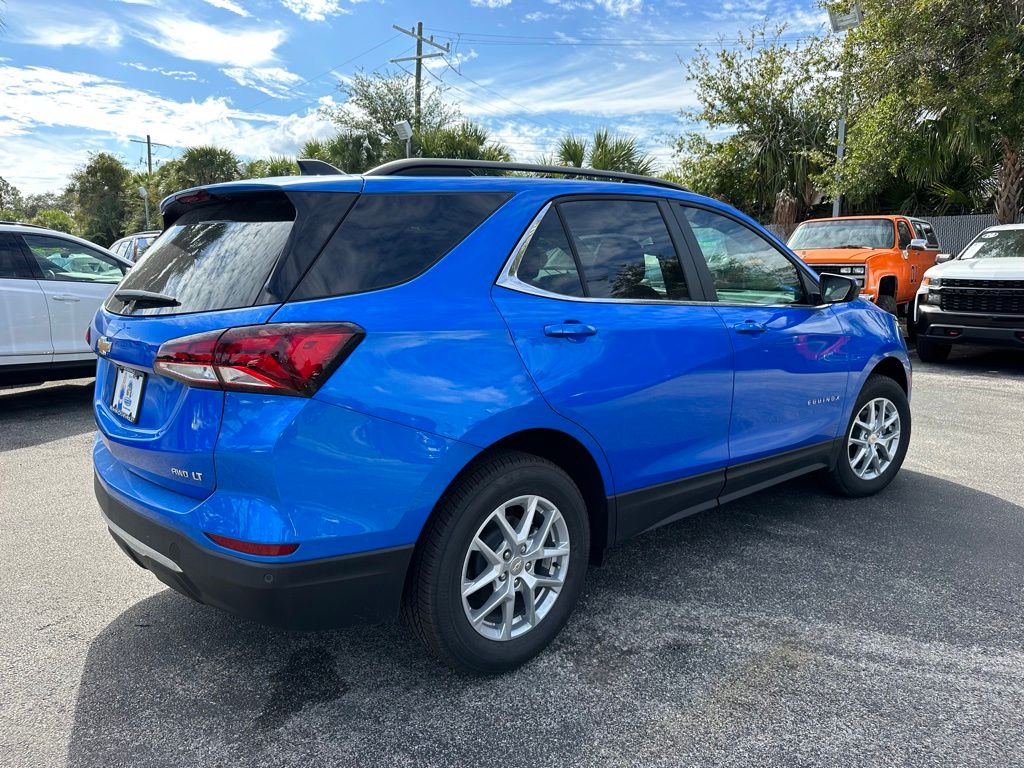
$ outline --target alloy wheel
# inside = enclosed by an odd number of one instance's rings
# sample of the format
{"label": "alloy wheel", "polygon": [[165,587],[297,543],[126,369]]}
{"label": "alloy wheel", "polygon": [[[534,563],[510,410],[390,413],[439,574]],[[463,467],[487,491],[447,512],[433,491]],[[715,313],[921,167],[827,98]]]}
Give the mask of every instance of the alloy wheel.
{"label": "alloy wheel", "polygon": [[863,480],[873,480],[878,478],[889,468],[896,456],[899,447],[901,424],[899,412],[895,404],[884,396],[866,402],[856,416],[850,429],[847,444],[847,458],[854,473]]}
{"label": "alloy wheel", "polygon": [[506,501],[491,513],[477,531],[470,544],[464,560],[461,588],[462,602],[466,617],[477,632],[488,639],[506,641],[522,636],[538,625],[550,611],[565,584],[570,554],[569,531],[563,516],[551,501],[536,495],[525,495]]}

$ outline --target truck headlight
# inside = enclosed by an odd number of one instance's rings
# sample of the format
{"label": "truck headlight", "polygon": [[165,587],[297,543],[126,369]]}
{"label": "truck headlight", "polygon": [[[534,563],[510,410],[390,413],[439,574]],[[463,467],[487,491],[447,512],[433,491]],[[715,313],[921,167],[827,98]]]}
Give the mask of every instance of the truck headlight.
{"label": "truck headlight", "polygon": [[937,277],[933,277],[925,276],[923,280],[923,285],[929,288],[940,288],[942,283],[941,278]]}
{"label": "truck headlight", "polygon": [[839,273],[845,275],[864,275],[866,270],[865,266],[861,265],[856,266],[844,266],[839,269]]}

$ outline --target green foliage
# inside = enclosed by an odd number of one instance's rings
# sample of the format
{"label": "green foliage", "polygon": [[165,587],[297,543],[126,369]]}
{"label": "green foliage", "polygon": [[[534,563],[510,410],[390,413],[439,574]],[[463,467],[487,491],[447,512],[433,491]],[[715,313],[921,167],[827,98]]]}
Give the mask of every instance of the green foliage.
{"label": "green foliage", "polygon": [[77,234],[77,226],[73,218],[65,211],[54,208],[41,210],[32,217],[30,223],[48,228],[54,230],[71,234]]}
{"label": "green foliage", "polygon": [[119,159],[108,153],[91,154],[88,161],[72,174],[67,193],[74,202],[80,230],[85,238],[107,247],[124,234],[124,223],[128,190],[131,174]]}
{"label": "green foliage", "polygon": [[500,144],[491,142],[487,131],[482,127],[470,121],[462,121],[454,127],[435,128],[420,134],[414,139],[422,156],[440,158],[494,161],[511,161],[511,155],[508,148]]}
{"label": "green foliage", "polygon": [[655,162],[653,158],[642,151],[636,138],[622,135],[614,135],[604,128],[595,131],[592,139],[575,135],[562,136],[556,147],[555,158],[557,164],[575,167],[589,167],[597,169],[649,175],[654,172]]}
{"label": "green foliage", "polygon": [[194,187],[235,180],[240,178],[240,162],[237,156],[229,150],[208,145],[191,147],[185,149],[174,170],[175,180],[179,189]]}
{"label": "green foliage", "polygon": [[13,185],[0,176],[0,210],[7,211],[15,215],[22,211],[24,202],[21,192]]}
{"label": "green foliage", "polygon": [[688,77],[695,85],[699,107],[682,115],[706,129],[730,133],[725,139],[714,143],[693,132],[680,137],[676,147],[681,159],[680,175],[694,191],[726,199],[763,218],[772,210],[780,193],[793,196],[803,212],[819,201],[818,179],[830,165],[835,152],[836,125],[841,105],[839,82],[831,74],[837,52],[830,38],[813,38],[805,44],[794,45],[782,41],[783,26],[771,31],[760,25],[739,38],[739,45],[714,51],[700,49],[688,65]]}
{"label": "green foliage", "polygon": [[299,175],[299,169],[293,158],[279,156],[273,156],[266,158],[253,160],[242,166],[242,178],[266,178],[295,175]]}
{"label": "green foliage", "polygon": [[299,153],[300,158],[317,159],[326,162],[347,173],[360,173],[382,163],[384,146],[378,139],[359,134],[342,132],[329,139],[307,141]]}

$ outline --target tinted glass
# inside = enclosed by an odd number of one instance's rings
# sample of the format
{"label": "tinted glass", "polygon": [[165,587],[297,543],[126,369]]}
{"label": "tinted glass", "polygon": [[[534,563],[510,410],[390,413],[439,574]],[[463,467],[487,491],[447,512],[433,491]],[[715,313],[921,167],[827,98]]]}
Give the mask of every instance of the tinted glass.
{"label": "tinted glass", "polygon": [[516,275],[520,280],[539,289],[559,294],[580,297],[584,295],[581,281],[567,236],[555,209],[550,208],[531,238],[517,268]]}
{"label": "tinted glass", "polygon": [[59,281],[105,283],[116,284],[122,279],[124,272],[119,263],[111,256],[75,242],[56,237],[26,234],[22,236],[45,279]]}
{"label": "tinted glass", "polygon": [[411,279],[429,268],[457,245],[510,197],[504,193],[407,193],[403,194],[365,194],[360,197],[292,296],[295,300],[363,292],[395,285]]}
{"label": "tinted glass", "polygon": [[930,224],[923,222],[915,222],[915,227],[918,229],[919,237],[926,238],[929,248],[939,248],[939,243],[933,229]]}
{"label": "tinted glass", "polygon": [[582,267],[587,296],[600,298],[654,300],[679,300],[688,298],[686,282],[673,244],[657,202],[608,200],[567,202],[560,205]]}
{"label": "tinted glass", "polygon": [[25,260],[19,243],[14,236],[0,233],[0,279],[9,278],[15,278],[24,279],[33,277],[28,264]]}
{"label": "tinted glass", "polygon": [[903,221],[897,222],[898,242],[898,246],[903,249],[907,248],[910,243],[912,236],[909,226]]}
{"label": "tinted glass", "polygon": [[958,258],[963,259],[1004,258],[1024,258],[1024,229],[988,231],[981,233],[977,239],[967,246]]}
{"label": "tinted glass", "polygon": [[[180,217],[137,262],[124,281],[122,288],[144,290],[168,295],[177,299],[179,306],[134,308],[133,314],[176,314],[252,306],[284,249],[293,226],[294,208],[283,198],[269,200],[221,203],[203,206]],[[112,311],[120,311],[124,305],[113,297],[107,304]]]}
{"label": "tinted glass", "polygon": [[841,248],[893,248],[894,238],[892,221],[883,219],[849,219],[819,222],[807,222],[800,225],[790,238],[788,244],[791,249]]}
{"label": "tinted glass", "polygon": [[681,206],[714,280],[719,301],[734,304],[786,304],[802,302],[804,294],[798,271],[794,264],[766,240],[746,226],[732,219],[707,210]]}

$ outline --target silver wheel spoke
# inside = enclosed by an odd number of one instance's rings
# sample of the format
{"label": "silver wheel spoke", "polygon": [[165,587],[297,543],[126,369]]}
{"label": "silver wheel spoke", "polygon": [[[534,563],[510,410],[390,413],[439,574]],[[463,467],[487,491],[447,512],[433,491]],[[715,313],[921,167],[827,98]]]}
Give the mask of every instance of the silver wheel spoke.
{"label": "silver wheel spoke", "polygon": [[462,592],[463,597],[467,597],[475,593],[484,587],[490,585],[498,579],[501,570],[498,565],[494,565],[472,581],[464,581]]}
{"label": "silver wheel spoke", "polygon": [[511,639],[513,625],[515,606],[514,593],[510,593],[504,603],[502,610],[502,618],[501,639],[506,640]]}
{"label": "silver wheel spoke", "polygon": [[502,560],[498,553],[485,543],[477,535],[471,545],[470,549],[483,555],[489,564],[496,566],[501,564]]}
{"label": "silver wheel spoke", "polygon": [[506,588],[494,592],[485,602],[480,608],[471,615],[471,622],[475,625],[477,625],[500,605],[509,602]]}
{"label": "silver wheel spoke", "polygon": [[524,604],[524,620],[531,626],[536,625],[537,621],[535,598],[534,592],[532,587],[524,583],[524,585],[520,593],[522,595]]}
{"label": "silver wheel spoke", "polygon": [[565,556],[569,554],[569,548],[567,544],[556,547],[548,548],[544,548],[539,555],[537,559],[546,559]]}
{"label": "silver wheel spoke", "polygon": [[521,522],[517,530],[517,537],[519,541],[524,541],[528,538],[537,509],[539,502],[539,497],[532,496],[529,501]]}
{"label": "silver wheel spoke", "polygon": [[509,523],[506,517],[504,509],[493,515],[493,519],[503,536],[508,546],[514,549],[518,542],[518,537],[516,531]]}
{"label": "silver wheel spoke", "polygon": [[884,397],[878,397],[864,404],[854,418],[847,439],[847,457],[851,468],[858,477],[865,480],[872,480],[880,477],[885,473],[895,460],[899,443],[901,422],[898,409],[893,402]]}

